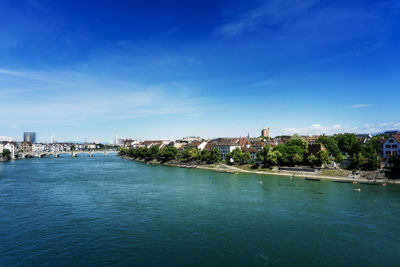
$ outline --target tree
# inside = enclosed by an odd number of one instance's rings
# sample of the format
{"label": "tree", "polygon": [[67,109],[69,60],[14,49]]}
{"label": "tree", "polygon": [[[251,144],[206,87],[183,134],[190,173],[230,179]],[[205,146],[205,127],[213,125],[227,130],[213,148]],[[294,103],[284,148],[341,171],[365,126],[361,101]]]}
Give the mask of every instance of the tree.
{"label": "tree", "polygon": [[208,162],[210,158],[211,154],[211,152],[205,149],[203,149],[200,154],[200,157],[201,161],[206,162]]}
{"label": "tree", "polygon": [[352,156],[353,155],[359,153],[361,149],[361,147],[359,143],[357,138],[356,138],[355,134],[349,133],[344,133],[346,134],[341,134],[336,136],[335,139],[337,140],[338,144],[338,146],[341,152],[347,153]]}
{"label": "tree", "polygon": [[73,144],[72,143],[71,147],[70,147],[72,151],[76,150],[76,146]]}
{"label": "tree", "polygon": [[350,167],[353,169],[360,169],[360,167],[363,163],[364,162],[364,158],[362,154],[360,152],[356,154],[353,154],[352,158],[351,159],[351,163]]}
{"label": "tree", "polygon": [[183,158],[187,161],[194,161],[198,159],[199,159],[200,155],[200,150],[199,150],[196,148],[189,148],[185,150],[184,150],[183,154]]}
{"label": "tree", "polygon": [[3,149],[3,157],[6,157],[7,159],[11,159],[11,154],[10,150],[6,149]]}
{"label": "tree", "polygon": [[270,151],[270,146],[266,144],[261,150],[257,152],[256,157],[257,161],[263,162],[261,163],[265,166],[269,165],[268,164],[268,159],[267,159],[269,151]]}
{"label": "tree", "polygon": [[364,169],[369,170],[375,170],[379,168],[381,160],[379,156],[380,146],[377,146],[378,143],[370,140],[366,144],[362,146],[361,152],[366,161],[361,167]]}
{"label": "tree", "polygon": [[271,152],[269,145],[265,145],[262,150],[258,151],[257,154],[257,160],[262,162],[262,163],[265,167],[276,166],[278,163],[279,159],[282,155],[281,152],[277,151],[278,150],[272,151]]}
{"label": "tree", "polygon": [[322,143],[327,150],[328,154],[333,156],[334,158],[335,156],[335,161],[339,163],[343,162],[343,157],[340,151],[338,145],[338,141],[334,138],[336,137],[328,137],[324,135],[321,135],[316,142],[318,143]]}
{"label": "tree", "polygon": [[155,146],[151,146],[148,152],[148,157],[151,159],[155,159],[157,156],[160,150],[159,146],[153,145]]}
{"label": "tree", "polygon": [[279,152],[278,157],[278,165],[283,166],[289,165],[289,156],[287,150],[287,146],[283,144],[279,144],[272,150],[278,152]]}
{"label": "tree", "polygon": [[400,167],[400,157],[396,155],[392,154],[388,161],[388,162],[392,164],[392,168],[395,169],[399,169]]}
{"label": "tree", "polygon": [[167,146],[169,147],[164,147],[160,149],[157,155],[157,158],[163,162],[166,162],[175,159],[178,153],[178,151],[176,147],[172,146]]}
{"label": "tree", "polygon": [[303,157],[299,154],[295,154],[292,158],[292,161],[294,165],[296,165],[302,162],[303,161]]}
{"label": "tree", "polygon": [[330,163],[329,155],[327,151],[326,150],[322,150],[317,153],[318,163],[318,165],[321,165]]}
{"label": "tree", "polygon": [[241,164],[246,164],[250,161],[251,157],[251,154],[247,151],[243,153],[242,156],[240,163]]}
{"label": "tree", "polygon": [[307,158],[308,163],[312,166],[315,167],[315,166],[318,162],[318,158],[312,154],[310,154]]}
{"label": "tree", "polygon": [[220,161],[221,161],[221,157],[220,152],[217,147],[216,149],[215,147],[210,151],[209,160],[208,158],[208,163],[216,163]]}
{"label": "tree", "polygon": [[226,160],[229,164],[232,160],[237,164],[244,164],[248,163],[251,158],[251,156],[249,152],[244,152],[239,148],[235,148],[233,151],[228,153],[226,157]]}

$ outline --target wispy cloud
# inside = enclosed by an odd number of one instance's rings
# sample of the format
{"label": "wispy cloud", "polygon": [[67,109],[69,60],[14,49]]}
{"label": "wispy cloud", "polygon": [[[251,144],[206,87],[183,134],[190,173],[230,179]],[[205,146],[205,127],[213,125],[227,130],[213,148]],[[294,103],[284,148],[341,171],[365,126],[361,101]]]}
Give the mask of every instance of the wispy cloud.
{"label": "wispy cloud", "polygon": [[215,30],[218,33],[229,36],[236,36],[247,32],[251,32],[263,28],[273,28],[279,25],[281,26],[286,23],[297,19],[303,16],[305,16],[323,1],[313,0],[297,0],[293,1],[277,0],[272,0],[265,3],[257,4],[246,11],[239,14],[235,12],[233,16],[227,16],[224,22]]}
{"label": "wispy cloud", "polygon": [[329,126],[325,126],[317,123],[313,124],[314,125],[298,128],[282,128],[281,131],[283,134],[287,134],[294,135],[292,134],[309,135],[316,135],[325,134],[329,135],[337,133],[350,132],[356,132],[358,129],[358,127],[342,126],[341,124],[337,124]]}
{"label": "wispy cloud", "polygon": [[0,75],[13,76],[13,77],[26,79],[38,81],[48,83],[58,84],[69,85],[78,86],[79,84],[70,81],[65,77],[69,77],[67,76],[62,74],[52,73],[43,73],[28,71],[19,71],[7,69],[0,69]]}
{"label": "wispy cloud", "polygon": [[[1,91],[3,98],[10,99],[3,104],[5,112],[2,122],[6,123],[29,124],[35,123],[40,124],[68,125],[72,123],[84,123],[91,120],[104,121],[123,120],[132,118],[167,115],[172,114],[178,115],[203,114],[218,109],[214,100],[193,96],[193,89],[181,82],[174,81],[154,84],[136,84],[129,82],[88,75],[75,77],[74,72],[64,72],[64,77],[59,77],[57,73],[47,72],[37,72],[33,76],[25,74],[31,72],[23,72],[1,69],[0,74],[15,76],[23,78],[28,77],[43,81],[54,80],[46,77],[57,77],[57,84],[51,84],[43,89],[38,89],[34,87],[27,88],[23,92],[25,96],[21,99],[21,91],[18,83],[12,84],[16,88]],[[38,90],[42,90],[39,96],[37,94]]]}
{"label": "wispy cloud", "polygon": [[363,130],[367,133],[378,133],[386,131],[395,130],[400,130],[400,122],[382,122],[380,123],[369,123],[364,125],[364,129]]}
{"label": "wispy cloud", "polygon": [[291,135],[295,134],[306,135],[319,135],[323,134],[330,135],[340,133],[365,133],[374,134],[390,130],[400,130],[400,122],[386,122],[382,123],[369,123],[362,126],[344,126],[340,124],[330,125],[332,126],[327,126],[316,123],[310,126],[297,128],[293,127],[294,128],[281,128],[277,130],[283,134],[287,134]]}
{"label": "wispy cloud", "polygon": [[348,107],[354,109],[360,108],[363,108],[373,106],[370,104],[355,104]]}

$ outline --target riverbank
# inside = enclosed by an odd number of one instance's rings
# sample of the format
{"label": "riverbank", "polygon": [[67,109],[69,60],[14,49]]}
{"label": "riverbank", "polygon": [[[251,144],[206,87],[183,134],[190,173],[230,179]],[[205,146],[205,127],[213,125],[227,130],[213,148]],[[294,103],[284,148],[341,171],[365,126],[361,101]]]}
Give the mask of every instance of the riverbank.
{"label": "riverbank", "polygon": [[187,168],[193,168],[206,170],[210,170],[220,172],[224,172],[232,174],[239,173],[248,173],[262,175],[272,175],[288,177],[296,178],[296,177],[327,180],[336,181],[346,182],[369,183],[383,183],[400,184],[400,180],[391,179],[383,178],[367,178],[354,176],[352,177],[348,177],[329,175],[325,175],[310,173],[306,173],[298,171],[284,171],[280,170],[276,171],[260,170],[251,170],[228,165],[223,163],[209,164],[202,164],[188,163],[180,161],[171,161],[164,163],[156,160],[148,161],[136,159],[130,157],[124,156],[119,156],[122,158],[152,165],[161,165],[174,167]]}

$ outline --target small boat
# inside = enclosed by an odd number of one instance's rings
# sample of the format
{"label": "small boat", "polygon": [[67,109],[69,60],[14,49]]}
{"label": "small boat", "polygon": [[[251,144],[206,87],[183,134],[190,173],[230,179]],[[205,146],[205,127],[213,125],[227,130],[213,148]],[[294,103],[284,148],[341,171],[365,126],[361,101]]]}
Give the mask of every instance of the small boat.
{"label": "small boat", "polygon": [[334,180],[334,182],[339,183],[351,183],[351,181],[341,180]]}
{"label": "small boat", "polygon": [[312,178],[306,177],[305,180],[316,181],[320,181],[320,179],[318,178]]}

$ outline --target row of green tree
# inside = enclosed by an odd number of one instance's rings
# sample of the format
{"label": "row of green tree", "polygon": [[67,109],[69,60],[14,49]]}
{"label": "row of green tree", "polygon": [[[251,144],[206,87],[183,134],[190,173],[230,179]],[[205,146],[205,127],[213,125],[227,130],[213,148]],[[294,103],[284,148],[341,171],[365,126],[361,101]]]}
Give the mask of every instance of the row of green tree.
{"label": "row of green tree", "polygon": [[294,135],[290,140],[284,144],[280,144],[272,148],[268,145],[264,146],[262,150],[258,151],[257,156],[257,163],[261,163],[264,167],[281,166],[292,166],[297,165],[314,166],[320,166],[325,163],[329,163],[330,161],[328,152],[323,150],[317,153],[317,155],[309,154],[308,147],[308,143],[299,136]]}
{"label": "row of green tree", "polygon": [[332,156],[336,162],[341,163],[344,159],[344,155],[351,160],[350,168],[353,169],[375,170],[379,168],[381,161],[380,154],[381,150],[381,146],[378,142],[378,138],[382,136],[375,136],[369,140],[364,144],[360,144],[355,134],[347,133],[334,136],[322,136],[316,141],[323,144],[327,150],[328,154]]}
{"label": "row of green tree", "polygon": [[120,148],[120,154],[136,159],[140,159],[148,161],[156,159],[162,162],[167,162],[171,160],[182,160],[188,162],[196,161],[210,164],[220,162],[221,160],[220,152],[217,148],[213,148],[211,151],[203,149],[204,150],[200,150],[196,148],[189,148],[184,150],[183,152],[172,146],[169,146],[161,148],[157,146],[152,146],[149,148],[144,147],[140,148]]}
{"label": "row of green tree", "polygon": [[[381,136],[376,136],[364,144],[360,144],[355,134],[347,133],[334,136],[320,136],[316,142],[323,144],[326,149],[319,152],[315,155],[309,153],[307,141],[295,134],[288,142],[276,146],[272,148],[268,145],[264,146],[262,150],[258,151],[255,159],[252,158],[250,153],[237,148],[226,155],[226,162],[230,164],[246,164],[250,163],[258,165],[261,164],[265,167],[302,165],[316,167],[334,161],[341,164],[347,158],[351,163],[349,168],[354,169],[375,170],[379,168],[381,161],[380,156],[380,145],[376,140]],[[186,161],[199,161],[209,163],[215,163],[221,161],[220,151],[216,147],[210,151],[193,148],[186,149],[182,152],[171,146],[165,147],[160,149],[157,145],[149,148],[122,148],[120,153],[129,157],[147,160],[151,160],[156,159],[165,162],[175,159]],[[392,161],[397,163],[396,158]]]}
{"label": "row of green tree", "polygon": [[7,149],[3,149],[3,152],[1,153],[4,160],[10,160],[11,158],[11,151]]}

